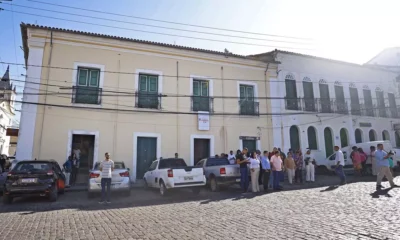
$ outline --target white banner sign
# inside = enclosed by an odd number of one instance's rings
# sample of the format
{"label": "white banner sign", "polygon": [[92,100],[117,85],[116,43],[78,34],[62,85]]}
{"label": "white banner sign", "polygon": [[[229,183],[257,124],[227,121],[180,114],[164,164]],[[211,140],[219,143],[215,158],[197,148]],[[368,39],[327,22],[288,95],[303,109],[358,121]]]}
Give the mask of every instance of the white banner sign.
{"label": "white banner sign", "polygon": [[200,112],[199,110],[198,115],[198,130],[206,131],[211,129],[210,128],[209,113],[210,112]]}

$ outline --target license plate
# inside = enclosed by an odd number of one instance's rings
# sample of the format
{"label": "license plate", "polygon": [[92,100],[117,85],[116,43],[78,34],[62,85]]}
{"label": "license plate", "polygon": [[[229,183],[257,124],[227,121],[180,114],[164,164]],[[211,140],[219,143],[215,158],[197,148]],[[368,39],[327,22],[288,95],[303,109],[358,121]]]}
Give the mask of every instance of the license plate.
{"label": "license plate", "polygon": [[184,177],[184,180],[193,180],[193,177]]}
{"label": "license plate", "polygon": [[236,182],[240,182],[240,179],[236,179]]}
{"label": "license plate", "polygon": [[21,182],[24,183],[35,183],[36,182],[36,178],[24,178],[26,179],[21,179]]}

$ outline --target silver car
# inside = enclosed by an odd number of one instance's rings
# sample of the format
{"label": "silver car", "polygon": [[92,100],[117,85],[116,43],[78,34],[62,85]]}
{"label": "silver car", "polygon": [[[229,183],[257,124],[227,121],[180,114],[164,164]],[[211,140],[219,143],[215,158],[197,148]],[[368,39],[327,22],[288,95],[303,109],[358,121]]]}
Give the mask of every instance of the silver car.
{"label": "silver car", "polygon": [[[130,194],[131,184],[129,172],[129,168],[126,168],[124,162],[114,162],[114,171],[112,172],[111,191],[114,192],[121,192],[125,193],[128,197]],[[101,193],[101,178],[100,163],[96,163],[93,169],[89,172],[88,191],[88,196],[89,198],[93,197],[96,193]]]}

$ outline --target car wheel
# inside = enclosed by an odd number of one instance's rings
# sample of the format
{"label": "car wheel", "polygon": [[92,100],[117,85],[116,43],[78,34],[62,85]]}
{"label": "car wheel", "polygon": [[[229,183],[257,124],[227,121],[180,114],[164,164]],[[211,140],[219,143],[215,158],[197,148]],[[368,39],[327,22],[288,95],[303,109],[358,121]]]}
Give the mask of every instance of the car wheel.
{"label": "car wheel", "polygon": [[192,188],[192,192],[193,194],[198,195],[199,194],[201,190],[200,187],[194,187],[196,188]]}
{"label": "car wheel", "polygon": [[148,184],[145,178],[144,180],[144,189],[148,189]]}
{"label": "car wheel", "polygon": [[53,202],[57,201],[58,193],[58,188],[56,183],[55,185],[51,191],[49,195],[49,199],[52,203]]}
{"label": "car wheel", "polygon": [[3,204],[11,204],[13,200],[14,199],[10,196],[5,194],[3,196]]}
{"label": "car wheel", "polygon": [[163,181],[161,181],[160,184],[160,192],[161,196],[166,196],[167,194],[167,189]]}
{"label": "car wheel", "polygon": [[215,192],[219,190],[219,188],[217,180],[213,177],[213,178],[210,179],[210,188],[212,192]]}

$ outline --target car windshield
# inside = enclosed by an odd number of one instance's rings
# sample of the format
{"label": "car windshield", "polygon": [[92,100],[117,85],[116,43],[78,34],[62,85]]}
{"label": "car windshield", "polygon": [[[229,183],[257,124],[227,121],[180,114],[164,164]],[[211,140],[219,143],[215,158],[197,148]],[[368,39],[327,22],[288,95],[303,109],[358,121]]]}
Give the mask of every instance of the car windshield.
{"label": "car windshield", "polygon": [[51,167],[49,163],[35,163],[27,162],[29,163],[22,162],[24,163],[18,163],[13,169],[13,171],[18,172],[46,172],[51,169]]}
{"label": "car windshield", "polygon": [[[123,162],[114,162],[114,169],[125,169],[125,166]],[[98,161],[95,165],[94,170],[99,170],[100,164]]]}
{"label": "car windshield", "polygon": [[215,166],[228,165],[230,164],[228,160],[229,159],[223,158],[212,158],[208,159],[208,160],[206,164],[206,166]]}
{"label": "car windshield", "polygon": [[159,169],[174,168],[181,168],[188,167],[183,159],[178,159],[172,158],[174,159],[164,159],[160,160]]}

